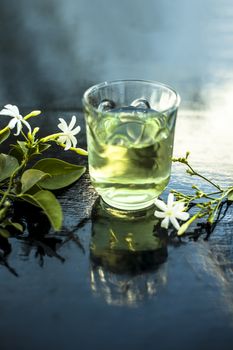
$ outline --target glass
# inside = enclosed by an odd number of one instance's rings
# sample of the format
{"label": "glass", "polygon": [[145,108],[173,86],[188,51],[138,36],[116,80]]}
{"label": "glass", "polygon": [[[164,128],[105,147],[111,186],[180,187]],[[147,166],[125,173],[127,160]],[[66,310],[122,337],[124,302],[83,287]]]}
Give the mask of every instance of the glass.
{"label": "glass", "polygon": [[167,185],[170,178],[174,133],[177,111],[181,99],[174,89],[157,82],[130,80],[101,83],[90,88],[84,94],[83,101],[86,118],[89,170],[92,183],[96,190],[105,202],[112,207],[124,210],[137,210],[151,206],[156,198],[161,194]]}

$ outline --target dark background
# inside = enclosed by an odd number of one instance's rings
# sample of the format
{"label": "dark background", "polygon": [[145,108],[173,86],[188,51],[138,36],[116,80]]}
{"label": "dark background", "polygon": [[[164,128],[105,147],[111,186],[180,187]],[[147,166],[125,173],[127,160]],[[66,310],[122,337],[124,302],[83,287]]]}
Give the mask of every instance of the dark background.
{"label": "dark background", "polygon": [[66,109],[80,107],[83,91],[92,84],[106,80],[121,79],[143,79],[156,80],[171,84],[178,89],[184,101],[199,105],[206,104],[205,90],[209,84],[223,84],[233,76],[225,73],[224,68],[232,68],[231,52],[232,18],[231,1],[205,0],[188,1],[184,0],[128,0],[124,1],[104,0],[28,0],[12,1],[0,0],[0,27],[0,103],[13,103],[21,106]]}
{"label": "dark background", "polygon": [[[206,175],[227,186],[232,185],[233,158],[233,0],[108,0],[0,0],[0,108],[9,103],[18,105],[22,114],[34,109],[42,109],[43,115],[31,121],[41,127],[40,133],[46,134],[56,131],[58,116],[68,120],[76,113],[82,129],[78,137],[79,147],[85,147],[85,131],[81,100],[84,90],[93,84],[107,80],[120,79],[145,79],[161,81],[175,87],[181,95],[182,101],[177,122],[175,140],[175,154],[181,156],[190,149],[192,163]],[[96,197],[87,173],[83,178],[65,192],[58,195],[64,211],[64,223],[62,231],[57,234],[46,231],[47,227],[43,220],[37,226],[38,214],[21,211],[22,218],[29,220],[31,229],[25,231],[23,235],[0,241],[0,350],[83,349],[128,349],[140,350],[147,347],[162,349],[216,349],[231,350],[233,339],[233,272],[232,207],[207,241],[203,235],[197,241],[184,238],[180,244],[167,243],[167,261],[151,270],[132,276],[129,272],[121,275],[94,264],[90,256],[90,240],[95,221],[90,213]],[[168,190],[172,188],[189,192],[193,181],[184,171],[183,167],[174,167]],[[48,151],[77,164],[84,160],[70,152]],[[5,123],[8,117],[0,120],[0,126]],[[106,220],[106,227],[112,221]],[[6,141],[2,147],[9,146]],[[203,190],[210,190],[203,185]]]}
{"label": "dark background", "polygon": [[[12,1],[0,0],[0,106],[10,103],[18,105],[22,113],[31,109],[40,109],[45,112],[52,111],[53,117],[49,117],[51,123],[56,126],[58,116],[62,116],[61,111],[76,112],[82,108],[81,98],[86,88],[101,81],[120,79],[145,79],[161,81],[173,86],[181,95],[181,102],[175,140],[175,154],[180,155],[190,149],[194,161],[216,164],[224,162],[229,170],[233,171],[232,133],[233,127],[232,109],[233,79],[233,5],[231,0],[175,0],[127,0],[123,1],[105,0],[28,0]],[[46,122],[44,118],[43,131],[46,132]]]}

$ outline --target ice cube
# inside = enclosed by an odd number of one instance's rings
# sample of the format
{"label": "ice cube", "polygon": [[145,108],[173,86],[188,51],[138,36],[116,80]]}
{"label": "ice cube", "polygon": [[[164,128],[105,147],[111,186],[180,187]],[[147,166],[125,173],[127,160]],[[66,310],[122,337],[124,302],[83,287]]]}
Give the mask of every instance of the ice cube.
{"label": "ice cube", "polygon": [[144,109],[148,109],[149,108],[150,110],[150,105],[148,101],[146,99],[140,98],[135,100],[131,103],[131,106],[138,108]]}
{"label": "ice cube", "polygon": [[113,101],[106,99],[105,99],[101,101],[98,107],[98,111],[103,112],[113,109],[115,107],[115,103]]}

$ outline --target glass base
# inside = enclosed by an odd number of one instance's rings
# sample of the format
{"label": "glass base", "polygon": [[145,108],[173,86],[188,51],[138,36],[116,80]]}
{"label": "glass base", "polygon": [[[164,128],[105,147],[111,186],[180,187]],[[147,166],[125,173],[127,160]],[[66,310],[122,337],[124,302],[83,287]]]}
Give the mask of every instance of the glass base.
{"label": "glass base", "polygon": [[115,206],[110,205],[109,203],[105,202],[103,198],[99,197],[100,203],[100,205],[104,211],[111,215],[122,219],[131,220],[140,219],[149,216],[153,215],[155,208],[153,202],[145,207],[141,208],[136,208],[132,209],[132,207],[130,210],[122,208],[118,208]]}
{"label": "glass base", "polygon": [[128,211],[132,211],[144,209],[149,207],[153,205],[155,199],[153,199],[149,201],[141,203],[120,203],[113,201],[108,198],[102,197],[103,201],[106,203],[110,206],[117,209]]}

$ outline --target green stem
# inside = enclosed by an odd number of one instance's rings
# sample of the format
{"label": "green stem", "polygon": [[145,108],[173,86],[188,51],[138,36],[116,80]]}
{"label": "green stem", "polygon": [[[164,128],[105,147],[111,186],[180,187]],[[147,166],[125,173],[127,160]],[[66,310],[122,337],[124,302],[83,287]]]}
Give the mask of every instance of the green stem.
{"label": "green stem", "polygon": [[28,139],[24,132],[21,130],[21,134],[22,134],[26,141],[28,141]]}
{"label": "green stem", "polygon": [[217,192],[212,192],[205,195],[210,196],[222,193],[222,191],[215,191]]}
{"label": "green stem", "polygon": [[208,222],[212,224],[214,221],[215,216],[217,213],[219,209],[219,207],[222,201],[222,199],[219,199],[219,200],[216,206],[213,210],[211,214],[209,214],[209,216],[207,220]]}
{"label": "green stem", "polygon": [[53,134],[46,137],[40,139],[38,143],[45,143],[49,141],[54,141],[59,137],[64,135],[64,133],[55,133],[57,134]]}
{"label": "green stem", "polygon": [[6,131],[11,129],[7,126],[1,130],[0,131],[0,135],[4,133]]}
{"label": "green stem", "polygon": [[[88,154],[89,153],[85,150],[81,148],[77,148],[71,147],[70,146],[69,151],[72,151],[80,155],[82,155],[87,156]],[[66,146],[65,144],[59,143],[58,142],[59,146],[62,146],[60,147],[65,148]]]}
{"label": "green stem", "polygon": [[223,191],[219,185],[215,184],[215,183],[204,176],[195,171],[189,163],[187,162],[186,164],[193,173],[193,175],[195,175],[201,178],[209,183],[216,188],[222,193]]}
{"label": "green stem", "polygon": [[209,199],[214,202],[219,200],[217,199],[219,198],[211,197],[210,195],[206,194],[204,194],[202,198],[206,198]]}
{"label": "green stem", "polygon": [[[13,198],[16,196],[12,194],[8,194],[8,198],[9,197],[13,199]],[[0,194],[3,195],[4,195],[5,192],[1,190],[0,189]]]}

